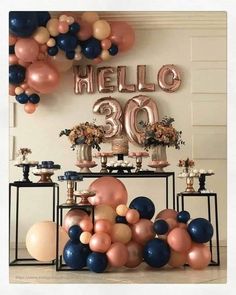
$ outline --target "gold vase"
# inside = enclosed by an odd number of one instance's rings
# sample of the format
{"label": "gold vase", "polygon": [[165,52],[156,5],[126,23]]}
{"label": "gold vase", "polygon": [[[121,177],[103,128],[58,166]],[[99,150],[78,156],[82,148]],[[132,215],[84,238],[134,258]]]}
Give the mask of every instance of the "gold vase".
{"label": "gold vase", "polygon": [[92,160],[92,146],[90,145],[84,144],[80,144],[78,145],[77,146],[77,160],[79,163],[83,163],[85,161],[91,162]]}
{"label": "gold vase", "polygon": [[187,186],[185,190],[185,192],[195,192],[195,190],[193,186],[194,182],[194,178],[192,177],[187,176],[186,178],[186,182]]}

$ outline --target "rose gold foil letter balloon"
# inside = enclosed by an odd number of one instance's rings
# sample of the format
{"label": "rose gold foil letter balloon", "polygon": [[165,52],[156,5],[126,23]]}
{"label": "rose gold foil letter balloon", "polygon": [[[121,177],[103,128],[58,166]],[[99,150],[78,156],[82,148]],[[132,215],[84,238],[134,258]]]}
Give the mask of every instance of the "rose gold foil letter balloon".
{"label": "rose gold foil letter balloon", "polygon": [[97,73],[97,77],[98,81],[97,82],[98,86],[98,90],[101,94],[102,93],[114,92],[115,86],[109,85],[108,84],[111,80],[111,78],[106,75],[114,73],[114,68],[110,67],[100,67],[102,68],[98,68]]}
{"label": "rose gold foil letter balloon", "polygon": [[94,70],[92,66],[91,65],[87,65],[86,67],[85,74],[83,74],[82,67],[80,66],[74,66],[74,90],[75,94],[81,94],[84,86],[86,89],[87,93],[93,93],[94,91]]}
{"label": "rose gold foil letter balloon", "polygon": [[161,69],[159,70],[158,75],[158,83],[161,89],[167,92],[174,92],[180,87],[181,83],[180,73],[179,72],[176,66],[172,64],[167,64],[169,65],[163,65]]}
{"label": "rose gold foil letter balloon", "polygon": [[133,84],[127,85],[126,82],[126,66],[118,66],[117,69],[117,77],[118,91],[121,92],[126,93],[135,92],[136,90],[136,86]]}
{"label": "rose gold foil letter balloon", "polygon": [[148,119],[148,123],[153,124],[153,123],[158,121],[159,116],[158,115],[158,111],[156,103],[150,98],[146,96],[142,95],[139,95],[134,97],[127,102],[125,109],[125,114],[124,123],[127,135],[130,141],[135,144],[141,145],[142,142],[141,137],[141,132],[138,127],[137,124],[136,119],[139,111],[144,110],[147,114]]}
{"label": "rose gold foil letter balloon", "polygon": [[102,115],[105,115],[105,137],[108,138],[115,136],[120,134],[123,128],[122,119],[122,110],[120,105],[118,101],[115,99],[111,97],[106,97],[100,99],[96,101],[93,107],[93,111],[94,113],[98,113]]}
{"label": "rose gold foil letter balloon", "polygon": [[146,65],[138,65],[137,68],[137,79],[138,91],[143,92],[151,92],[155,91],[155,84],[153,83],[146,83]]}

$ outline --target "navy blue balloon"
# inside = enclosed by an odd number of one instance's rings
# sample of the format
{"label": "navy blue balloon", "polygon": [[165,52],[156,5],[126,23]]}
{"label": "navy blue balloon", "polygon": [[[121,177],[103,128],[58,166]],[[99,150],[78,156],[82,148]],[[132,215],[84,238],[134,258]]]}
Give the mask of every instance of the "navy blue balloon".
{"label": "navy blue balloon", "polygon": [[165,234],[167,233],[169,229],[169,225],[168,224],[165,220],[161,219],[157,220],[154,223],[153,228],[156,234],[161,235]]}
{"label": "navy blue balloon", "polygon": [[100,42],[100,41],[94,38],[91,38],[82,43],[82,52],[86,58],[91,59],[97,58],[101,53],[102,49]]}
{"label": "navy blue balloon", "polygon": [[52,46],[54,47],[50,47],[47,49],[48,55],[53,56],[57,55],[58,51],[59,51],[57,46]]}
{"label": "navy blue balloon", "polygon": [[29,101],[34,104],[36,104],[40,102],[40,96],[38,94],[34,93],[35,94],[31,94],[29,97]]}
{"label": "navy blue balloon", "polygon": [[158,268],[163,266],[168,263],[168,262],[170,258],[170,249],[167,243],[160,239],[156,238],[151,240],[145,245],[143,252],[143,257],[146,263],[152,267],[154,267]]}
{"label": "navy blue balloon", "polygon": [[32,35],[37,28],[38,26],[38,17],[36,12],[24,11],[11,11],[9,14],[9,28],[11,33],[17,36],[22,37],[28,37]]}
{"label": "navy blue balloon", "polygon": [[10,65],[9,68],[9,83],[15,85],[21,84],[25,79],[25,76],[26,70],[23,66],[19,65],[15,64],[17,65]]}
{"label": "navy blue balloon", "polygon": [[66,264],[73,269],[81,269],[86,266],[87,257],[91,252],[88,246],[84,245],[81,243],[76,243],[72,241],[69,240],[66,244],[63,251],[63,257],[65,261]]}
{"label": "navy blue balloon", "polygon": [[108,50],[110,55],[115,56],[118,52],[118,46],[114,44],[112,44],[110,48]]}
{"label": "navy blue balloon", "polygon": [[183,211],[185,210],[181,211],[177,214],[177,221],[181,223],[187,223],[190,218],[190,215],[188,211]]}
{"label": "navy blue balloon", "polygon": [[116,216],[116,223],[119,223],[128,224],[127,220],[126,220],[125,216]]}
{"label": "navy blue balloon", "polygon": [[70,60],[74,59],[75,53],[75,51],[66,51],[66,55],[67,59],[71,59]]}
{"label": "navy blue balloon", "polygon": [[9,54],[15,54],[15,45],[11,45],[10,47],[9,45]]}
{"label": "navy blue balloon", "polygon": [[80,28],[80,25],[77,23],[75,22],[69,26],[69,32],[73,34],[77,34],[75,33],[79,32]]}
{"label": "navy blue balloon", "polygon": [[104,253],[92,252],[87,258],[87,266],[91,272],[92,271],[98,273],[100,273],[104,272],[108,264],[108,260],[106,254]]}
{"label": "navy blue balloon", "polygon": [[29,100],[29,98],[27,94],[23,93],[20,94],[16,96],[16,101],[20,103],[21,104],[26,104]]}
{"label": "navy blue balloon", "polygon": [[207,220],[203,218],[195,218],[197,219],[193,219],[189,224],[187,228],[188,232],[190,235],[192,240],[197,243],[205,243],[209,241],[212,237],[214,232],[212,224]]}
{"label": "navy blue balloon", "polygon": [[68,234],[70,238],[73,242],[79,242],[81,233],[83,232],[79,225],[74,225],[70,227],[68,231]]}
{"label": "navy blue balloon", "polygon": [[149,219],[150,219],[154,216],[155,210],[155,206],[153,202],[148,198],[143,196],[141,196],[132,200],[132,201],[129,206],[129,208],[134,209],[135,209],[139,212],[140,216],[140,218]]}
{"label": "navy blue balloon", "polygon": [[50,12],[44,11],[39,11],[37,12],[38,24],[40,26],[46,26],[47,22],[49,21],[51,17],[49,13]]}
{"label": "navy blue balloon", "polygon": [[78,44],[77,39],[77,37],[75,35],[68,33],[64,34],[59,34],[56,39],[58,47],[62,50],[65,51],[74,51]]}

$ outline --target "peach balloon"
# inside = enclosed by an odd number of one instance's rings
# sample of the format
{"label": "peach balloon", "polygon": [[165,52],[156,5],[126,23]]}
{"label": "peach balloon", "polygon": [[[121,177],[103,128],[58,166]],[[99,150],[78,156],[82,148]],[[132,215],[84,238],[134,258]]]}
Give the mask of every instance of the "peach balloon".
{"label": "peach balloon", "polygon": [[178,227],[180,228],[187,229],[187,224],[183,223],[178,223]]}
{"label": "peach balloon", "polygon": [[91,24],[89,24],[89,23],[82,20],[78,20],[79,26],[80,24],[80,29],[78,33],[77,34],[77,35],[81,41],[84,41],[88,39],[92,36],[92,32],[93,32]]}
{"label": "peach balloon", "polygon": [[128,251],[127,247],[123,244],[118,242],[114,243],[113,243],[106,253],[110,266],[116,267],[120,267],[126,264],[128,260]]}
{"label": "peach balloon", "polygon": [[191,268],[199,270],[203,269],[208,266],[211,260],[211,253],[209,247],[204,244],[200,244],[194,243],[193,244],[191,248],[188,253],[187,258],[187,262]]}
{"label": "peach balloon", "polygon": [[111,46],[112,44],[110,40],[109,39],[105,39],[101,41],[101,45],[102,49],[108,50]]}
{"label": "peach balloon", "polygon": [[111,59],[112,56],[110,55],[108,50],[102,50],[101,55],[100,53],[100,58],[104,61],[106,61],[110,59]]}
{"label": "peach balloon", "polygon": [[101,219],[99,220],[97,220],[94,227],[94,231],[97,232],[104,232],[110,234],[112,229],[112,224],[109,220]]}
{"label": "peach balloon", "polygon": [[73,60],[70,60],[66,58],[65,53],[59,50],[57,54],[57,55],[50,57],[49,60],[52,65],[54,65],[59,72],[65,72],[69,70],[72,66],[73,64]]}
{"label": "peach balloon", "polygon": [[83,231],[91,232],[93,229],[93,224],[91,220],[89,219],[84,219],[80,221],[79,225]]}
{"label": "peach balloon", "polygon": [[49,47],[52,47],[56,45],[56,42],[54,38],[50,38],[47,43],[48,48]]}
{"label": "peach balloon", "polygon": [[117,206],[116,209],[116,213],[120,216],[125,216],[128,210],[128,207],[126,205],[122,204],[121,204]]}
{"label": "peach balloon", "polygon": [[110,221],[113,225],[115,222],[116,217],[116,213],[115,211],[111,206],[107,205],[98,205],[95,207],[95,211],[94,213],[95,217],[95,221],[97,221],[101,219],[104,219]]}
{"label": "peach balloon", "polygon": [[171,250],[170,258],[168,264],[173,267],[180,267],[184,265],[187,261],[187,252],[177,252],[173,250]]}
{"label": "peach balloon", "polygon": [[82,21],[85,21],[91,24],[92,24],[97,21],[99,20],[99,15],[95,12],[84,12],[81,17]]}
{"label": "peach balloon", "polygon": [[64,218],[63,226],[67,232],[72,225],[79,225],[81,220],[85,219],[89,219],[89,215],[83,210],[79,209],[75,208],[77,209],[72,209],[69,211],[67,213]]}
{"label": "peach balloon", "polygon": [[127,191],[123,183],[118,179],[114,177],[108,176],[104,176],[97,179],[93,182],[91,184],[89,188],[89,190],[97,192],[95,193],[97,194],[93,197],[89,198],[91,204],[93,205],[104,204],[109,205],[115,208],[120,204],[126,204],[127,202],[128,196]]}
{"label": "peach balloon", "polygon": [[32,38],[21,38],[19,39],[18,39],[15,45],[15,53],[17,57],[21,60],[25,62],[32,62],[36,60],[38,56],[39,52],[39,44]]}
{"label": "peach balloon", "polygon": [[132,239],[142,245],[145,245],[147,241],[148,241],[154,238],[156,234],[155,233],[153,229],[153,222],[149,220],[145,219],[140,219],[137,223],[132,226]]}
{"label": "peach balloon", "polygon": [[80,242],[84,244],[89,244],[90,240],[92,236],[93,235],[89,232],[85,232],[87,231],[83,232],[82,232],[80,236]]}
{"label": "peach balloon", "polygon": [[[56,223],[49,221],[43,221],[34,224],[28,231],[26,237],[26,247],[30,255],[34,258],[39,261],[50,261],[56,259]],[[59,255],[62,255],[64,247],[69,238],[65,230],[61,227],[59,227]]]}
{"label": "peach balloon", "polygon": [[47,23],[46,27],[49,32],[51,36],[55,37],[59,35],[58,27],[59,21],[57,18],[51,18]]}
{"label": "peach balloon", "polygon": [[128,259],[125,265],[125,266],[130,268],[134,268],[141,264],[143,260],[143,247],[136,242],[135,241],[131,241],[125,246],[127,246],[128,252]]}
{"label": "peach balloon", "polygon": [[15,90],[16,86],[11,84],[9,84],[9,95],[11,96],[15,96]]}
{"label": "peach balloon", "polygon": [[15,44],[17,40],[17,38],[15,36],[9,35],[9,45],[11,46]]}
{"label": "peach balloon", "polygon": [[96,39],[101,40],[105,39],[110,36],[111,31],[111,27],[109,23],[105,20],[97,20],[93,25],[93,35]]}
{"label": "peach balloon", "polygon": [[30,114],[34,113],[36,109],[36,105],[32,103],[29,102],[25,104],[24,107],[24,111],[29,114]]}
{"label": "peach balloon", "polygon": [[96,233],[91,237],[89,244],[89,246],[92,251],[104,253],[110,248],[111,244],[111,240],[110,236],[106,233],[100,232]]}
{"label": "peach balloon", "polygon": [[24,89],[20,87],[16,87],[15,90],[15,94],[18,95],[19,95],[24,92]]}
{"label": "peach balloon", "polygon": [[43,44],[47,43],[50,38],[50,35],[48,29],[42,26],[40,28],[39,26],[33,35],[34,40],[38,42],[39,44]]}
{"label": "peach balloon", "polygon": [[69,24],[65,21],[60,21],[58,25],[58,29],[59,33],[62,33],[63,34],[68,32],[69,30]]}
{"label": "peach balloon", "polygon": [[51,64],[45,61],[38,61],[28,66],[26,74],[27,82],[31,88],[32,88],[40,93],[46,94],[49,93],[53,92],[58,85],[59,83],[60,76],[56,68]]}
{"label": "peach balloon", "polygon": [[175,219],[171,218],[168,218],[164,220],[168,223],[169,229],[169,231],[167,232],[169,232],[176,227],[178,227],[178,223]]}
{"label": "peach balloon", "polygon": [[9,63],[10,65],[14,64],[18,64],[18,59],[16,55],[14,54],[10,54],[9,57]]}
{"label": "peach balloon", "polygon": [[134,209],[129,209],[126,214],[126,216],[125,216],[128,223],[130,224],[134,224],[138,222],[140,218],[140,215],[138,211]]}
{"label": "peach balloon", "polygon": [[111,233],[111,238],[112,242],[120,242],[124,244],[126,244],[131,240],[132,236],[132,232],[130,228],[127,224],[119,223],[117,223],[113,225]]}
{"label": "peach balloon", "polygon": [[167,241],[169,245],[174,251],[179,252],[186,252],[191,248],[192,244],[192,242],[190,236],[186,230],[178,227],[170,231],[167,237]]}
{"label": "peach balloon", "polygon": [[160,211],[155,218],[155,220],[159,218],[161,219],[165,219],[164,220],[168,218],[171,218],[176,219],[178,212],[176,210],[172,209],[165,209],[161,211]]}

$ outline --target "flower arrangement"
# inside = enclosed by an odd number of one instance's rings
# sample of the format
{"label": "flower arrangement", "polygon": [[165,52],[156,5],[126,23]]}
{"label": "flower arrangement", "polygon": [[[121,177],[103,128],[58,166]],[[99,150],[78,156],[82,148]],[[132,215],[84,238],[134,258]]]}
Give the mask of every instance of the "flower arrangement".
{"label": "flower arrangement", "polygon": [[85,122],[75,126],[71,129],[66,129],[61,131],[59,135],[60,137],[64,135],[68,136],[69,140],[72,144],[71,148],[74,150],[76,146],[77,145],[82,144],[86,144],[91,146],[99,151],[101,149],[99,145],[99,144],[103,142],[104,138],[104,129],[102,126],[98,126],[93,123]]}
{"label": "flower arrangement", "polygon": [[179,160],[178,166],[181,167],[183,167],[187,169],[190,168],[194,167],[195,163],[194,160],[190,160],[188,157],[186,160]]}
{"label": "flower arrangement", "polygon": [[182,131],[178,131],[171,125],[174,121],[174,119],[170,117],[165,117],[160,121],[162,122],[156,122],[152,124],[148,124],[142,121],[138,124],[143,128],[143,132],[141,134],[142,142],[145,147],[147,151],[150,147],[154,147],[159,145],[168,146],[168,147],[173,146],[177,149],[180,149],[180,145],[185,144],[185,142],[181,139]]}
{"label": "flower arrangement", "polygon": [[21,155],[23,161],[24,160],[25,160],[27,156],[27,155],[32,153],[31,149],[27,148],[20,148],[18,152],[17,151],[17,156],[20,157]]}

